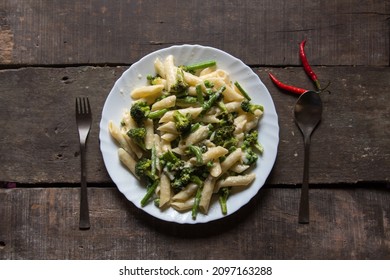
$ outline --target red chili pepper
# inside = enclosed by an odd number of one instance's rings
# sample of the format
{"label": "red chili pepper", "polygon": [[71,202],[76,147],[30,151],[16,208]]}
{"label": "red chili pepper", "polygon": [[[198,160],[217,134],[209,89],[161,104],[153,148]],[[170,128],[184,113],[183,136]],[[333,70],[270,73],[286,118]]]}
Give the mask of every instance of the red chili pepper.
{"label": "red chili pepper", "polygon": [[321,91],[321,87],[318,79],[316,74],[315,73],[312,69],[308,62],[304,49],[306,41],[307,40],[303,40],[300,44],[300,48],[299,55],[304,69],[307,74],[312,80],[314,82],[317,89],[317,90]]}
{"label": "red chili pepper", "polygon": [[292,93],[298,94],[302,94],[307,91],[309,90],[301,88],[300,88],[290,85],[285,84],[278,80],[273,74],[269,73],[269,75],[271,79],[274,83],[275,85],[281,89],[285,90]]}

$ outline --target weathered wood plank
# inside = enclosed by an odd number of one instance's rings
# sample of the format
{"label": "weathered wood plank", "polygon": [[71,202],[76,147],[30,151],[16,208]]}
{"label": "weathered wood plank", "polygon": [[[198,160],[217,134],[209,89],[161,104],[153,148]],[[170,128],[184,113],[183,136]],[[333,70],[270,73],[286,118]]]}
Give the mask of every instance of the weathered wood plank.
{"label": "weathered wood plank", "polygon": [[304,37],[309,40],[307,51],[313,65],[389,65],[389,31],[388,18],[390,14],[390,6],[387,1],[335,1],[331,2],[315,1],[298,1],[268,0],[259,2],[247,0],[233,1],[163,1],[112,1],[108,6],[105,0],[81,1],[51,1],[1,0],[0,5],[0,64],[34,65],[69,64],[130,64],[146,54],[160,48],[183,43],[210,45],[224,50],[243,59],[249,65],[297,65],[299,62],[297,52],[298,44]]}
{"label": "weathered wood plank", "polygon": [[[389,181],[390,159],[390,110],[388,106],[390,99],[388,93],[390,84],[388,68],[333,67],[315,69],[323,85],[330,81],[330,94],[323,93],[322,97],[324,108],[322,121],[312,137],[310,171],[310,180],[317,183],[336,183],[341,182],[352,183],[368,181]],[[272,94],[280,120],[280,152],[270,182],[274,179],[279,183],[285,183],[300,182],[303,159],[303,139],[292,118],[293,107],[297,96],[284,94],[272,84],[266,76],[269,70],[275,73],[282,81],[306,88],[313,89],[312,85],[301,68],[286,68],[277,72],[273,69],[263,69],[259,68],[258,73]]]}
{"label": "weathered wood plank", "polygon": [[[24,183],[76,183],[79,179],[78,139],[74,113],[74,97],[79,96],[89,96],[93,110],[93,125],[89,138],[87,154],[88,166],[88,181],[98,183],[110,182],[101,158],[98,137],[102,106],[114,82],[126,68],[122,67],[77,67],[75,68],[27,68],[16,70],[4,70],[0,72],[0,154],[1,158],[0,181],[6,181]],[[312,137],[311,182],[320,184],[351,183],[373,181],[378,182],[389,181],[390,161],[389,128],[389,110],[390,67],[322,67],[315,69],[323,81],[332,80],[331,88],[332,94],[323,93],[324,110],[323,121]],[[302,137],[293,120],[292,110],[296,97],[279,91],[268,79],[268,72],[272,71],[284,81],[307,87],[312,86],[302,69],[298,68],[259,68],[253,69],[266,84],[272,94],[279,117],[280,133],[280,141],[278,158],[268,184],[299,184],[302,179],[303,155]]]}
{"label": "weathered wood plank", "polygon": [[203,225],[179,225],[163,222],[146,215],[129,202],[114,188],[90,188],[91,229],[87,231],[79,231],[78,223],[79,188],[17,189],[0,189],[0,255],[0,259],[227,259],[390,259],[390,193],[388,189],[311,189],[311,223],[307,225],[297,224],[299,190],[291,188],[265,188],[246,206],[235,214],[219,221]]}

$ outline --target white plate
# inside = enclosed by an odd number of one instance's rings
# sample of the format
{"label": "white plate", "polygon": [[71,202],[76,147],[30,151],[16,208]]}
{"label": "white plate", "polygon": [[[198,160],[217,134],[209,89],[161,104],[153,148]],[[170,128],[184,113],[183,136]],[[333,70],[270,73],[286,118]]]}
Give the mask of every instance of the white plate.
{"label": "white plate", "polygon": [[216,60],[218,67],[229,72],[232,81],[238,81],[250,95],[253,103],[263,104],[265,112],[259,126],[259,141],[264,147],[264,154],[259,157],[255,170],[256,178],[251,186],[230,196],[228,200],[228,215],[235,212],[248,202],[254,196],[264,184],[275,162],[279,138],[279,132],[278,119],[272,99],[267,89],[256,74],[240,60],[218,49],[197,45],[180,45],[159,50],[147,55],[131,66],[116,82],[108,96],[104,105],[100,125],[100,146],[106,168],[113,181],[129,201],[151,215],[162,220],[179,223],[203,223],[226,217],[222,214],[218,201],[213,201],[210,206],[209,213],[205,215],[199,213],[195,221],[191,218],[191,213],[180,213],[171,208],[162,211],[152,203],[142,208],[140,202],[145,193],[145,189],[119,161],[117,153],[118,147],[109,134],[108,125],[110,119],[119,125],[124,110],[128,110],[132,101],[130,95],[132,89],[146,84],[146,75],[155,73],[154,66],[154,61],[157,57],[164,58],[171,53],[175,57],[175,65],[189,64],[209,60]]}

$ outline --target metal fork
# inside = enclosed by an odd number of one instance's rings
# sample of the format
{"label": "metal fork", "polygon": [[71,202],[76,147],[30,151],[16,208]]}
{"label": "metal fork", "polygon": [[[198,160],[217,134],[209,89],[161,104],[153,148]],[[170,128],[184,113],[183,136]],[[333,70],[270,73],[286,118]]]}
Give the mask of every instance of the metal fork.
{"label": "metal fork", "polygon": [[80,214],[79,229],[89,229],[90,227],[89,213],[88,198],[88,194],[86,180],[85,156],[86,144],[87,138],[91,127],[92,119],[92,114],[89,101],[87,97],[76,97],[76,122],[78,127],[78,131],[80,140],[80,148],[81,170],[81,183]]}

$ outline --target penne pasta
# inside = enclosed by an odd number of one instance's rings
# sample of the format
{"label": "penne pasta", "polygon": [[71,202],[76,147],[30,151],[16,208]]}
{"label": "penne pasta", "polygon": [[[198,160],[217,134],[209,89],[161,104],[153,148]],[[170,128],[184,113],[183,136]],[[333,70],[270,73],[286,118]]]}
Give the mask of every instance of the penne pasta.
{"label": "penne pasta", "polygon": [[169,133],[165,133],[161,135],[161,139],[165,140],[167,142],[171,142],[177,138],[178,136],[178,134]]}
{"label": "penne pasta", "polygon": [[226,71],[219,69],[217,70],[204,75],[200,75],[200,78],[204,81],[210,81],[212,82],[218,79],[218,80],[222,80],[223,83],[227,85],[230,84],[230,79],[228,74]]}
{"label": "penne pasta", "polygon": [[133,99],[147,98],[150,97],[155,97],[160,96],[164,87],[163,85],[150,85],[148,86],[144,86],[134,89],[130,94]]}
{"label": "penne pasta", "polygon": [[212,114],[214,115],[206,115],[200,118],[199,117],[199,122],[207,123],[211,124],[209,123],[214,123],[216,124],[220,122],[220,118],[219,120],[216,115]]}
{"label": "penne pasta", "polygon": [[233,132],[237,135],[243,132],[244,132],[245,126],[247,122],[247,115],[241,114],[243,115],[240,115],[234,119],[235,131]]}
{"label": "penne pasta", "polygon": [[154,103],[151,108],[151,111],[155,111],[165,109],[171,108],[175,106],[176,102],[176,95],[172,95],[162,99],[161,100]]}
{"label": "penne pasta", "polygon": [[169,202],[171,198],[171,193],[170,180],[168,176],[163,172],[161,175],[160,180],[160,194],[159,207],[162,208],[166,206]]}
{"label": "penne pasta", "polygon": [[208,67],[204,69],[199,72],[199,76],[202,77],[200,76],[204,76],[211,73],[215,71],[215,67]]}
{"label": "penne pasta", "polygon": [[138,146],[123,132],[111,121],[109,123],[109,132],[114,139],[116,140],[120,147],[127,151],[130,155],[134,157],[137,156],[139,159],[141,155],[142,157],[142,152]]}
{"label": "penne pasta", "polygon": [[187,146],[196,144],[206,139],[209,133],[209,127],[207,126],[200,126],[196,131],[192,133],[179,143],[179,147],[187,147]]}
{"label": "penne pasta", "polygon": [[184,78],[185,82],[191,86],[195,87],[196,85],[201,84],[203,88],[204,86],[204,84],[202,79],[197,76],[192,74],[188,72],[184,72]]}
{"label": "penne pasta", "polygon": [[212,195],[214,190],[215,184],[217,179],[209,175],[205,181],[204,184],[202,192],[201,197],[199,204],[199,209],[202,213],[207,214],[209,207]]}
{"label": "penne pasta", "polygon": [[[212,147],[208,149],[205,153],[202,154],[202,158],[203,162],[207,162],[216,160],[225,155],[229,152],[228,151],[227,149],[220,146],[215,146],[217,147]],[[197,159],[194,158],[190,159],[190,161],[191,162],[197,161],[195,160]]]}
{"label": "penne pasta", "polygon": [[261,110],[256,110],[254,113],[254,114],[251,119],[249,119],[245,125],[245,131],[249,131],[257,127],[260,119],[262,117],[263,113]]}
{"label": "penne pasta", "polygon": [[222,174],[224,173],[231,168],[234,164],[240,160],[242,156],[242,152],[241,148],[238,148],[226,157],[226,158],[221,164]]}
{"label": "penne pasta", "polygon": [[193,197],[196,192],[199,186],[194,183],[190,183],[182,190],[178,193],[172,197],[172,201],[174,202],[178,201],[182,202],[186,201],[192,197]]}
{"label": "penne pasta", "polygon": [[196,89],[196,87],[194,86],[190,86],[187,90],[188,94],[191,96],[197,96]]}
{"label": "penne pasta", "polygon": [[225,187],[245,187],[249,185],[255,180],[256,176],[253,172],[250,174],[233,176],[229,176],[224,179],[219,180],[215,185],[214,192],[214,193],[218,192],[220,188]]}
{"label": "penne pasta", "polygon": [[129,129],[137,127],[137,125],[136,123],[131,116],[129,110],[127,110],[123,113],[123,117],[121,123],[122,128],[124,131],[128,131]]}
{"label": "penne pasta", "polygon": [[145,141],[145,145],[146,149],[150,150],[153,147],[154,143],[154,125],[152,120],[151,119],[147,119],[144,123],[146,131]]}
{"label": "penne pasta", "polygon": [[232,112],[242,112],[241,106],[241,102],[239,101],[231,101],[233,102],[229,102],[225,104],[227,111],[231,113]]}
{"label": "penne pasta", "polygon": [[224,92],[223,91],[224,98],[224,102],[240,101],[244,100],[244,97],[235,91],[229,86],[226,86],[226,88]]}
{"label": "penne pasta", "polygon": [[159,58],[156,58],[155,62],[154,60],[154,67],[157,74],[158,75],[163,78],[165,79],[166,75],[165,74],[164,65],[160,59]]}
{"label": "penne pasta", "polygon": [[216,88],[219,88],[223,86],[226,86],[226,88],[223,92],[224,100],[225,103],[236,101],[240,101],[244,100],[244,97],[240,94],[235,91],[230,85],[230,83],[226,84],[224,80],[221,78],[213,78],[209,80],[214,84]]}
{"label": "penne pasta", "polygon": [[173,148],[171,151],[183,157],[186,156],[186,152],[185,149],[179,148],[181,147],[175,147],[177,148]]}
{"label": "penne pasta", "polygon": [[243,164],[239,162],[237,162],[237,163],[233,165],[230,169],[232,171],[239,174],[240,173],[241,173],[248,169],[251,166]]}
{"label": "penne pasta", "polygon": [[132,156],[139,159],[140,158],[142,157],[143,153],[143,152],[140,147],[136,144],[134,142],[125,132],[122,132],[122,135],[126,142],[127,142],[129,149],[129,150],[124,149]]}
{"label": "penne pasta", "polygon": [[218,177],[222,174],[222,170],[221,166],[220,161],[215,159],[214,161],[213,159],[213,164],[210,170],[210,173],[212,176],[217,178]]}
{"label": "penne pasta", "polygon": [[176,128],[176,126],[174,122],[173,121],[169,121],[169,122],[163,124],[159,126],[158,126],[157,130],[165,133],[169,133],[177,135],[179,134]]}
{"label": "penne pasta", "polygon": [[176,201],[171,203],[171,207],[180,212],[185,212],[191,210],[194,204],[195,197],[191,199],[183,202]]}
{"label": "penne pasta", "polygon": [[188,108],[187,108],[176,110],[169,111],[164,114],[161,118],[159,122],[165,122],[172,121],[174,120],[173,116],[175,111],[179,111],[182,115],[186,115],[188,114],[190,115],[192,119],[196,119],[200,114],[202,112],[202,108],[198,108],[190,107]]}
{"label": "penne pasta", "polygon": [[172,55],[168,55],[165,59],[163,63],[165,76],[166,82],[166,90],[169,92],[174,84],[176,83],[177,67],[175,67],[174,63],[174,59]]}
{"label": "penne pasta", "polygon": [[118,155],[120,160],[131,172],[136,178],[138,178],[137,173],[136,175],[135,168],[136,162],[134,158],[127,152],[122,148],[119,148],[118,151]]}
{"label": "penne pasta", "polygon": [[160,146],[161,148],[161,152],[164,153],[172,149],[171,145],[171,141],[173,140],[168,141],[166,140],[161,136],[160,138],[161,138]]}

